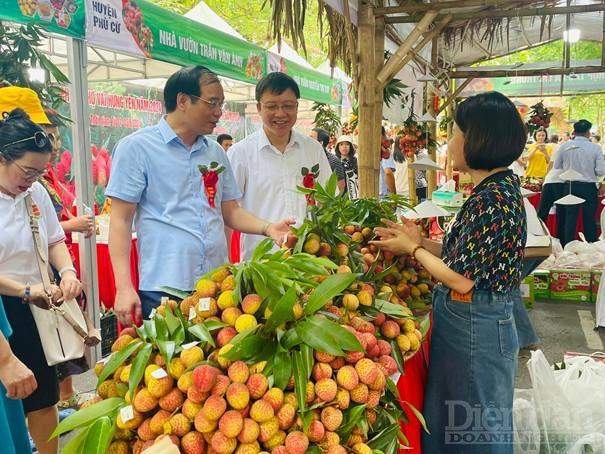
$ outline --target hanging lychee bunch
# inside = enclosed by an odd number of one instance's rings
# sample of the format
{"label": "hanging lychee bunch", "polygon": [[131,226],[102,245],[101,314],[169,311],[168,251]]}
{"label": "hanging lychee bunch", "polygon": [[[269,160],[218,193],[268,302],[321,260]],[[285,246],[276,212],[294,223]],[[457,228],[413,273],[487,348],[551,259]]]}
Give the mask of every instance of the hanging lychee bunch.
{"label": "hanging lychee bunch", "polygon": [[426,147],[430,141],[430,136],[427,130],[414,119],[411,115],[404,123],[402,128],[399,133],[399,142],[400,148],[404,153],[407,158],[411,158],[418,153],[419,150]]}
{"label": "hanging lychee bunch", "polygon": [[537,130],[541,128],[548,128],[550,125],[550,120],[553,114],[543,103],[542,101],[541,101],[531,107],[531,110],[529,114],[529,118],[526,124],[529,132],[533,134]]}

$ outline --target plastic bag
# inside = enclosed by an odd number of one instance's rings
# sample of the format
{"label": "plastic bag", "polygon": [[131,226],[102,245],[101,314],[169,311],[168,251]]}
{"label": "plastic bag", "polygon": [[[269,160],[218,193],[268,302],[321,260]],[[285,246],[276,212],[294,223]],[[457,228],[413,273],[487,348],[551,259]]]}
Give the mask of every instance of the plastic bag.
{"label": "plastic bag", "polygon": [[541,434],[541,453],[551,453],[566,452],[582,437],[595,433],[605,433],[605,364],[595,361],[591,358],[585,357],[567,358],[565,369],[555,371],[549,364],[541,350],[532,352],[527,365],[532,383],[533,401]]}
{"label": "plastic bag", "polygon": [[[577,441],[568,452],[568,454],[585,454],[590,452],[595,453],[605,453],[605,434],[599,433],[593,433],[588,435],[584,436]],[[591,451],[587,449],[590,447]]]}
{"label": "plastic bag", "polygon": [[536,410],[533,401],[532,390],[516,389],[513,404],[513,420],[514,450],[515,454],[539,454],[540,446],[540,429],[538,423]]}
{"label": "plastic bag", "polygon": [[576,253],[569,251],[563,251],[556,259],[555,263],[555,267],[560,268],[566,268],[570,269],[575,268],[585,268],[583,263]]}
{"label": "plastic bag", "polygon": [[566,252],[572,252],[576,254],[585,253],[590,252],[591,248],[589,243],[584,242],[582,241],[574,240],[568,243],[567,243],[563,250]]}
{"label": "plastic bag", "polygon": [[552,252],[555,257],[557,257],[563,252],[563,248],[561,244],[559,239],[553,237],[552,240]]}

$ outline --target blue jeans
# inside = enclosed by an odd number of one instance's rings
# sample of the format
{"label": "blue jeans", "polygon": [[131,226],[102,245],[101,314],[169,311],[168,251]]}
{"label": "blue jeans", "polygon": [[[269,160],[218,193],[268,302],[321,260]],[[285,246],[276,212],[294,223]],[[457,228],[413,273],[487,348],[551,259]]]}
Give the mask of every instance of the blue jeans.
{"label": "blue jeans", "polygon": [[149,319],[150,314],[153,308],[156,308],[160,305],[162,297],[168,297],[173,298],[169,294],[159,291],[139,291],[138,293],[141,301],[143,321]]}
{"label": "blue jeans", "polygon": [[423,433],[423,453],[431,454],[513,454],[512,408],[517,359],[519,347],[513,309],[517,292],[499,293],[488,291],[474,290],[471,304],[452,300],[449,289],[439,284],[433,291],[433,313],[434,321],[430,352],[430,361],[423,413],[431,435]]}

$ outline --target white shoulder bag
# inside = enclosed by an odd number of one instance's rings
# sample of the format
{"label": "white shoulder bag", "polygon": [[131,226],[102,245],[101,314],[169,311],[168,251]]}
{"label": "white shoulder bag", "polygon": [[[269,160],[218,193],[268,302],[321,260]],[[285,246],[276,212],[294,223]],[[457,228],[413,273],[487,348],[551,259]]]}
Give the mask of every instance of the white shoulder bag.
{"label": "white shoulder bag", "polygon": [[48,365],[51,366],[71,360],[81,358],[84,354],[84,340],[87,336],[87,325],[76,299],[65,300],[59,307],[52,302],[51,281],[48,265],[48,251],[43,246],[40,239],[38,217],[33,213],[31,193],[24,198],[29,218],[38,263],[44,288],[48,296],[48,309],[43,309],[31,303],[30,306],[39,334]]}

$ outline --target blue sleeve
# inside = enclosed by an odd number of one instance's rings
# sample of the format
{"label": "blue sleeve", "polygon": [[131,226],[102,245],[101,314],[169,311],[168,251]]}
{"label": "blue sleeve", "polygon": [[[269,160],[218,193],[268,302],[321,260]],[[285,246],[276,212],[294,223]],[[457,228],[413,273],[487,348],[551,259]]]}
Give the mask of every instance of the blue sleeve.
{"label": "blue sleeve", "polygon": [[598,146],[595,152],[596,156],[595,171],[596,175],[601,176],[605,175],[605,159],[601,150]]}
{"label": "blue sleeve", "polygon": [[388,159],[383,159],[381,160],[381,164],[383,169],[390,168],[394,170],[395,168],[395,163],[392,154],[392,152]]}
{"label": "blue sleeve", "polygon": [[113,154],[112,159],[110,179],[105,192],[106,197],[116,198],[131,203],[139,203],[147,184],[147,180],[144,166],[141,162],[140,154],[143,151],[137,141],[126,138],[118,143]]}
{"label": "blue sleeve", "polygon": [[563,145],[561,145],[557,150],[555,153],[555,159],[553,167],[557,169],[563,169],[563,155],[562,151],[564,151],[564,149],[562,149]]}

